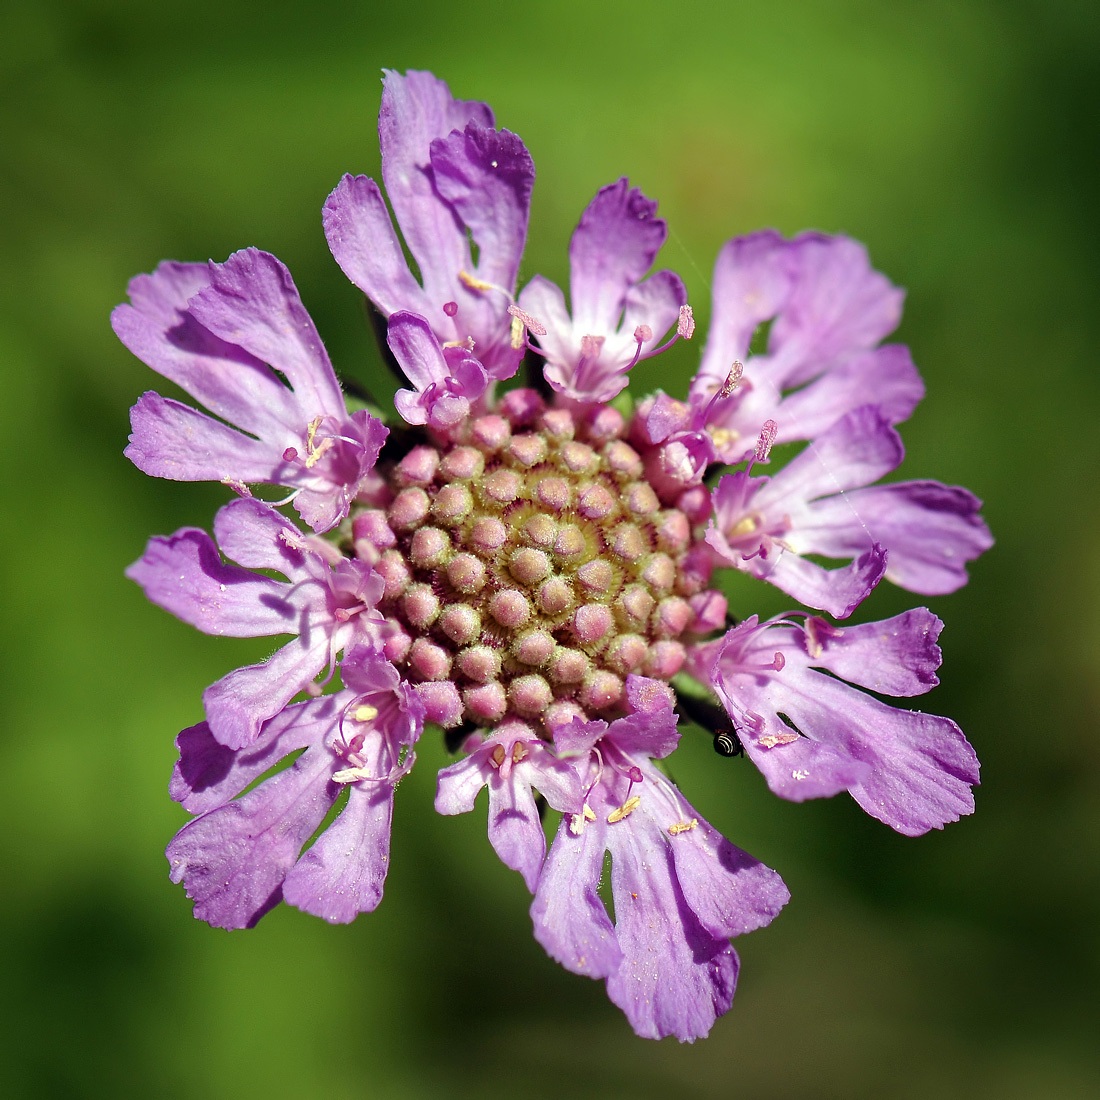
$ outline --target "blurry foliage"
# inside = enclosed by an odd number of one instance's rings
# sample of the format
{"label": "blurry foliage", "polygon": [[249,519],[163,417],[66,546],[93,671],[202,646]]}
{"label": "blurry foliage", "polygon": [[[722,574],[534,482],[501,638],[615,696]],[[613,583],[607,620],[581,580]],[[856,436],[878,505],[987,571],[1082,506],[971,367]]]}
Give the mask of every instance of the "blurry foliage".
{"label": "blurry foliage", "polygon": [[[0,240],[7,276],[0,285],[0,359],[8,421],[4,728],[0,773],[5,875],[1,1089],[4,1097],[145,1096],[857,1096],[1080,1097],[1097,1095],[1100,862],[1100,513],[1097,489],[1097,99],[1100,22],[1088,3],[653,3],[290,4],[11,1],[0,51]],[[734,1010],[695,1048],[637,1041],[597,985],[560,971],[531,940],[524,887],[488,850],[483,815],[443,820],[430,809],[442,747],[428,743],[398,798],[392,870],[380,911],[342,929],[279,910],[252,932],[227,935],[193,922],[181,889],[168,885],[162,847],[185,817],[165,794],[174,732],[197,719],[201,688],[230,667],[263,654],[265,645],[203,638],[149,606],[121,574],[151,533],[209,522],[222,491],[144,479],[122,457],[129,404],[158,380],[114,341],[106,319],[131,276],[167,257],[201,260],[255,243],[286,260],[341,372],[360,377],[378,363],[360,301],[330,258],[320,230],[320,204],[343,171],[378,173],[374,124],[382,66],[431,68],[525,137],[539,169],[525,272],[565,280],[568,233],[595,188],[625,173],[659,200],[673,234],[661,261],[681,271],[705,322],[710,264],[723,239],[765,225],[849,232],[867,242],[876,265],[910,290],[902,331],[927,379],[929,396],[904,431],[911,456],[900,474],[966,484],[983,496],[998,543],[964,591],[933,603],[946,622],[944,685],[921,704],[959,720],[985,763],[976,816],[916,842],[892,834],[842,799],[798,806],[777,802],[745,761],[718,759],[704,737],[686,738],[672,769],[693,802],[732,839],[783,872],[795,899],[773,926],[739,944],[745,966]],[[686,347],[636,370],[634,388],[684,389],[699,348]],[[738,605],[779,609],[783,601],[747,580],[734,593]],[[891,615],[912,601],[884,587],[859,615]]]}

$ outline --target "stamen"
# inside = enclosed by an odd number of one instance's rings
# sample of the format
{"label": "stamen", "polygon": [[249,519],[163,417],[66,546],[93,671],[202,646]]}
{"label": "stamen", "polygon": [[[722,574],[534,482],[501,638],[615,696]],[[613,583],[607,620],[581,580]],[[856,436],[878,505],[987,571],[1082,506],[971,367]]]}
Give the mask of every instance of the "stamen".
{"label": "stamen", "polygon": [[508,314],[535,336],[543,336],[547,334],[547,328],[537,319],[514,304],[510,304],[507,308]]}
{"label": "stamen", "polygon": [[698,824],[698,818],[693,818],[689,821],[679,821],[669,826],[667,830],[671,836],[676,836],[692,830],[696,828]]}
{"label": "stamen", "polygon": [[641,799],[640,795],[634,795],[627,799],[624,803],[614,810],[609,815],[607,819],[608,824],[614,824],[624,819],[632,813],[640,803]]}
{"label": "stamen", "polygon": [[677,333],[680,337],[690,340],[694,334],[695,324],[691,306],[686,304],[680,307],[677,325]]}
{"label": "stamen", "polygon": [[463,284],[469,289],[483,292],[495,289],[501,289],[494,285],[479,278],[463,270],[458,272],[458,277]]}
{"label": "stamen", "polygon": [[777,436],[778,426],[774,420],[768,419],[764,424],[754,450],[755,461],[766,462]]}

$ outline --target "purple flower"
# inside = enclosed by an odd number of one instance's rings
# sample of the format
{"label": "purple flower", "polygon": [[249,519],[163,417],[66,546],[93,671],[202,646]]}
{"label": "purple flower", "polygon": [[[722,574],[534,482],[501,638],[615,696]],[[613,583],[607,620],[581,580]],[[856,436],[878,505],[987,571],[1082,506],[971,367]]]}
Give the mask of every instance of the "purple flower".
{"label": "purple flower", "polygon": [[[951,592],[967,582],[965,565],[993,542],[979,514],[980,502],[965,490],[925,481],[863,488],[897,467],[905,453],[899,436],[877,407],[865,406],[845,416],[817,438],[773,477],[750,477],[749,468],[722,477],[713,495],[714,515],[705,537],[724,562],[773,584],[810,607],[825,610],[839,618],[847,617],[884,575],[910,590],[929,595]],[[806,554],[855,559],[850,566],[829,571],[806,558]]]}
{"label": "purple flower", "polygon": [[[586,776],[586,797],[581,811],[562,818],[531,908],[536,937],[551,956],[571,971],[606,981],[609,998],[622,1009],[637,1034],[655,1039],[673,1034],[683,1042],[703,1037],[732,1001],[740,963],[729,939],[768,924],[790,897],[779,875],[738,849],[713,829],[650,761],[669,755],[680,739],[670,693],[665,685],[635,677],[628,681],[628,693],[634,712],[611,723],[577,721],[556,731],[555,744]],[[606,852],[611,854],[614,921],[608,913],[597,891]]]}
{"label": "purple flower", "polygon": [[[440,772],[435,807],[446,816],[470,811],[487,787],[489,843],[531,890],[535,937],[567,969],[602,980],[638,1035],[694,1041],[730,1008],[740,965],[730,939],[769,923],[789,898],[780,876],[725,840],[684,797],[659,765],[680,743],[677,708],[708,729],[723,756],[741,746],[779,796],[795,801],[847,791],[870,813],[904,834],[919,834],[972,811],[978,761],[950,719],[893,707],[869,694],[910,698],[936,685],[940,621],[924,609],[844,630],[805,610],[763,624],[744,607],[752,590],[711,588],[714,570],[729,567],[773,583],[810,609],[847,617],[883,575],[925,595],[954,591],[991,538],[968,491],[925,481],[873,485],[902,461],[898,425],[923,396],[907,348],[881,343],[899,323],[902,295],[847,238],[765,232],[728,242],[716,261],[712,328],[686,402],[664,393],[617,401],[633,366],[695,330],[682,281],[669,270],[649,274],[667,232],[653,202],[622,178],[599,191],[582,215],[570,245],[570,297],[539,276],[515,296],[534,173],[527,150],[481,103],[460,101],[431,73],[386,74],[379,122],[384,187],[348,174],[324,203],[325,231],[337,262],[386,319],[388,349],[409,383],[396,392],[394,435],[364,413],[348,414],[328,361],[283,267],[252,249],[220,265],[165,265],[135,282],[113,321],[124,343],[210,409],[211,417],[149,393],[135,406],[130,457],[151,474],[224,480],[247,498],[246,481],[287,485],[311,535],[257,499],[236,500],[217,513],[214,539],[194,528],[153,540],[129,572],[154,602],[210,634],[290,637],[266,663],[233,671],[205,691],[206,721],[181,732],[171,794],[196,816],[168,846],[171,873],[195,901],[195,915],[223,928],[249,927],[280,900],[336,922],[377,906],[386,872],[395,783],[410,769],[423,723],[434,722],[461,756]],[[524,357],[542,377],[499,394]],[[784,464],[772,444],[803,441],[806,448]],[[561,815],[548,851],[542,817]],[[727,607],[745,620],[729,629]]]}
{"label": "purple flower", "polygon": [[489,788],[489,840],[502,862],[522,875],[530,891],[534,892],[546,851],[545,837],[532,790],[537,790],[556,811],[572,813],[580,812],[582,801],[580,779],[570,765],[556,758],[550,748],[525,725],[504,723],[464,759],[440,772],[435,806],[439,813],[453,815],[471,811],[480,789]]}
{"label": "purple flower", "polygon": [[655,354],[664,334],[679,323],[682,335],[688,335],[689,313],[681,315],[688,299],[681,279],[666,269],[644,279],[667,236],[666,222],[655,216],[657,204],[629,185],[625,177],[601,189],[584,212],[572,238],[570,249],[572,317],[559,287],[538,275],[520,293],[520,306],[546,330],[537,337],[546,361],[545,377],[550,386],[567,398],[584,402],[609,402],[627,383],[626,372],[642,358]]}
{"label": "purple flower", "polygon": [[427,322],[416,314],[399,311],[390,316],[387,340],[398,364],[417,389],[399,389],[394,398],[395,407],[408,424],[429,426],[445,433],[468,419],[472,408],[487,390],[488,376],[483,365],[462,346],[442,347]]}
{"label": "purple flower", "polygon": [[[345,691],[288,707],[266,723],[253,745],[234,751],[216,740],[206,722],[182,731],[177,742],[180,754],[171,782],[171,796],[198,816],[179,832],[167,849],[173,882],[183,882],[195,905],[195,916],[223,929],[250,927],[281,900],[334,923],[345,923],[379,904],[389,861],[389,843],[395,785],[413,764],[412,748],[421,733],[423,709],[391,664],[374,651],[360,646],[342,663]],[[344,790],[348,792],[347,804],[307,850],[303,848]],[[299,751],[292,764],[262,778]]]}
{"label": "purple flower", "polygon": [[343,518],[374,464],[387,433],[380,421],[363,411],[349,414],[329,360],[286,268],[274,256],[249,248],[233,255],[223,264],[161,264],[152,275],[139,276],[128,286],[132,304],[116,307],[111,322],[121,341],[148,365],[207,407],[219,420],[153,392],[145,393],[131,411],[133,433],[125,454],[145,473],[178,481],[218,480],[245,494],[245,483],[269,483],[295,489],[294,506],[315,531],[328,531]]}
{"label": "purple flower", "polygon": [[[515,133],[493,129],[493,113],[482,103],[455,100],[444,82],[427,72],[386,73],[379,122],[383,181],[401,232],[420,273],[420,283],[409,270],[379,186],[368,177],[346,175],[324,204],[324,225],[332,253],[347,276],[386,317],[403,310],[425,317],[442,343],[462,345],[474,352],[492,379],[505,379],[514,375],[522,355],[521,346],[513,346],[508,312],[525,240],[534,169],[529,153]],[[477,263],[472,258],[470,237],[477,246]]]}
{"label": "purple flower", "polygon": [[956,724],[947,718],[893,708],[849,685],[853,683],[883,695],[907,697],[925,693],[936,685],[941,652],[936,644],[943,623],[923,607],[878,623],[839,628],[810,616],[801,627],[781,619],[761,624],[754,616],[730,631],[714,648],[709,680],[733,721],[738,738],[774,793],[794,801],[832,795],[847,789],[866,812],[905,835],[919,835],[974,811],[970,787],[978,782],[978,759]]}
{"label": "purple flower", "polygon": [[[905,420],[924,394],[923,385],[905,346],[879,344],[900,321],[903,292],[870,267],[865,248],[850,239],[808,232],[788,241],[771,230],[732,240],[721,251],[714,270],[712,319],[700,369],[690,389],[691,406],[704,412],[722,460],[734,463],[748,456],[763,425],[771,419],[778,427],[775,443],[813,439],[848,412],[865,404],[877,404],[891,424]],[[750,345],[759,327],[770,323],[766,351],[750,356]],[[744,372],[730,397],[720,396],[736,363]]]}
{"label": "purple flower", "polygon": [[[242,749],[257,739],[262,723],[278,714],[297,693],[311,689],[316,675],[334,665],[337,652],[369,637],[370,614],[382,592],[382,579],[363,563],[338,556],[334,566],[326,544],[307,538],[269,506],[254,500],[235,500],[221,508],[215,519],[216,544],[203,530],[185,527],[171,536],[151,538],[142,558],[127,570],[127,575],[141,585],[150,600],[206,633],[240,638],[287,634],[297,635],[264,663],[234,670],[206,690],[203,699],[210,730],[217,741],[231,748]],[[289,584],[256,572],[257,568],[282,572]],[[225,563],[219,555],[219,548],[239,565]]]}

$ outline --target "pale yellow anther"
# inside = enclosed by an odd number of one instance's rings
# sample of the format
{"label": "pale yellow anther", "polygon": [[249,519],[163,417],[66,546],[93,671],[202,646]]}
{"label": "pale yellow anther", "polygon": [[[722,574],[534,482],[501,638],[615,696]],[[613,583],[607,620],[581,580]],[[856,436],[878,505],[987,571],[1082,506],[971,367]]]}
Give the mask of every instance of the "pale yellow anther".
{"label": "pale yellow anther", "polygon": [[720,451],[724,450],[735,443],[739,437],[740,433],[727,428],[719,427],[713,427],[708,429],[710,435],[716,448]]}
{"label": "pale yellow anther", "polygon": [[358,722],[365,723],[372,721],[377,717],[379,712],[377,708],[369,704],[360,704],[354,711],[352,715],[353,719]]}
{"label": "pale yellow anther", "polygon": [[318,416],[308,424],[306,445],[307,453],[305,464],[307,468],[312,468],[323,455],[333,444],[333,440],[330,436],[322,440],[319,446],[315,446],[315,436],[324,417]]}
{"label": "pale yellow anther", "polygon": [[503,745],[497,744],[491,754],[490,758],[493,765],[499,769],[504,763],[506,756],[506,752]]}
{"label": "pale yellow anther", "polygon": [[778,732],[764,735],[758,738],[758,744],[763,748],[767,749],[793,743],[799,740],[799,735],[793,732]]}
{"label": "pale yellow anther", "polygon": [[679,821],[669,826],[667,831],[673,837],[692,830],[696,828],[698,824],[698,819],[694,818],[689,821]]}
{"label": "pale yellow anther", "polygon": [[459,279],[467,288],[482,292],[494,289],[494,285],[485,281],[465,271],[460,271],[458,274]]}
{"label": "pale yellow anther", "polygon": [[634,795],[626,800],[623,804],[611,812],[606,820],[610,824],[617,823],[625,818],[635,810],[640,803],[640,796]]}
{"label": "pale yellow anther", "polygon": [[729,530],[727,537],[731,539],[736,539],[750,535],[756,532],[761,527],[761,516],[757,513],[750,513],[744,517]]}
{"label": "pale yellow anther", "polygon": [[523,742],[518,741],[513,744],[512,757],[513,763],[519,763],[528,755],[528,751]]}
{"label": "pale yellow anther", "polygon": [[344,785],[360,781],[365,779],[368,780],[373,778],[369,773],[368,769],[361,767],[352,767],[335,772],[332,776],[332,781],[338,784]]}
{"label": "pale yellow anther", "polygon": [[524,333],[524,323],[519,317],[513,316],[511,321],[510,330],[510,343],[513,350],[518,350],[522,348],[525,342]]}

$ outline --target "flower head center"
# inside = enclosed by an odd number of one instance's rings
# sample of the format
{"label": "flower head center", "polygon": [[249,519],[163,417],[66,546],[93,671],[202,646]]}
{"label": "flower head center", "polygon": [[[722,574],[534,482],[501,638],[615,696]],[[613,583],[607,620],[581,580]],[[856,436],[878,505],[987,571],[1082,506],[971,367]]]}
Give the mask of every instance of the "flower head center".
{"label": "flower head center", "polygon": [[692,601],[704,585],[697,572],[682,568],[693,543],[692,523],[674,503],[663,499],[645,477],[648,444],[628,439],[624,418],[606,405],[580,418],[565,409],[545,409],[531,391],[512,391],[497,412],[468,421],[451,440],[416,447],[385,471],[392,496],[386,508],[360,513],[355,520],[356,550],[383,575],[386,590],[378,609],[399,626],[387,650],[406,678],[456,694],[452,718],[488,727],[508,718],[524,720],[540,737],[573,718],[612,717],[622,712],[625,676],[636,673],[667,680],[681,669],[685,653],[682,640],[696,620]]}

